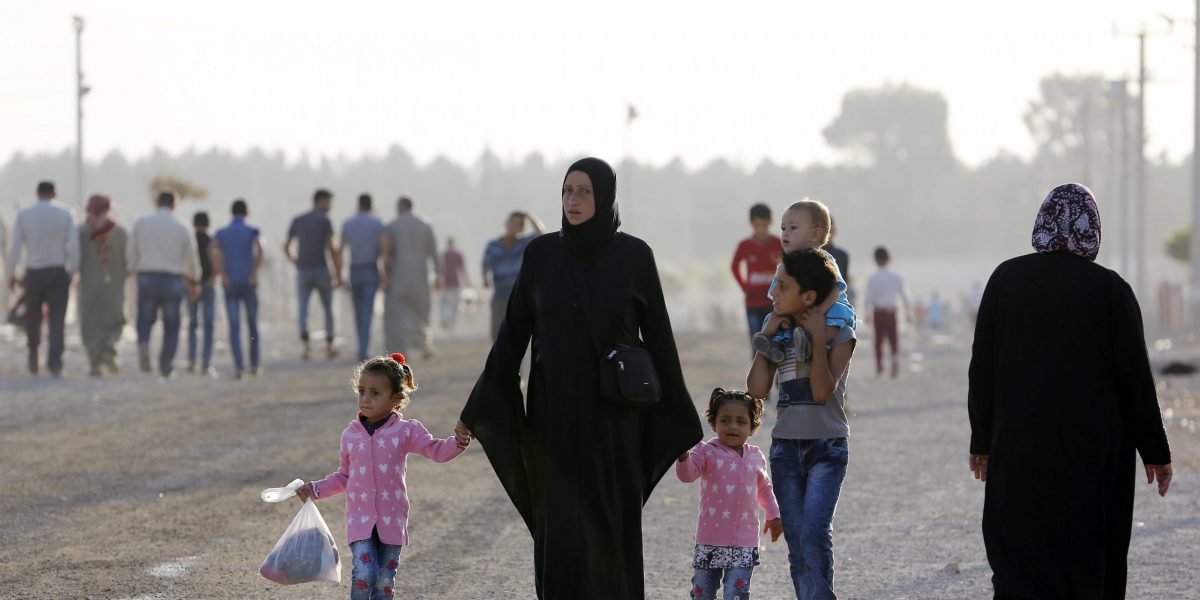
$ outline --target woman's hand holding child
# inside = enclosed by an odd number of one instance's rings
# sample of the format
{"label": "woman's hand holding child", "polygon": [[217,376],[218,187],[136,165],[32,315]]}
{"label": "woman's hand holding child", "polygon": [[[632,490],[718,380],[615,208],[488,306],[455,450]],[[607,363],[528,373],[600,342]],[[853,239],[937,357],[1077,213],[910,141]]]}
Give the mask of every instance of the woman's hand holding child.
{"label": "woman's hand holding child", "polygon": [[458,421],[455,426],[454,430],[456,441],[459,446],[465,447],[469,445],[473,437],[473,435],[469,429],[460,421]]}

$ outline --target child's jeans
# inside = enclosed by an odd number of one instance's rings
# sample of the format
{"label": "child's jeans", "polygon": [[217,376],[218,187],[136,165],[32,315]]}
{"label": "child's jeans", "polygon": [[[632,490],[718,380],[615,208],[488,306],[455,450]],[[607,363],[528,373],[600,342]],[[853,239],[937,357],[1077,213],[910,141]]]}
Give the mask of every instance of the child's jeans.
{"label": "child's jeans", "polygon": [[403,546],[384,544],[379,540],[377,532],[373,531],[370,539],[351,542],[350,547],[353,558],[353,566],[350,599],[355,600],[390,600],[393,596],[394,581],[398,566],[398,559]]}
{"label": "child's jeans", "polygon": [[690,597],[694,600],[715,600],[718,587],[723,587],[724,591],[723,600],[750,600],[750,582],[753,571],[753,567],[723,569],[715,568],[708,569],[700,568],[695,568],[692,582],[693,586]]}
{"label": "child's jeans", "polygon": [[790,570],[797,598],[801,600],[836,600],[834,589],[834,557],[832,549],[832,522],[848,463],[848,444],[846,438],[814,439],[791,439],[773,438],[770,453],[771,476],[789,551]]}

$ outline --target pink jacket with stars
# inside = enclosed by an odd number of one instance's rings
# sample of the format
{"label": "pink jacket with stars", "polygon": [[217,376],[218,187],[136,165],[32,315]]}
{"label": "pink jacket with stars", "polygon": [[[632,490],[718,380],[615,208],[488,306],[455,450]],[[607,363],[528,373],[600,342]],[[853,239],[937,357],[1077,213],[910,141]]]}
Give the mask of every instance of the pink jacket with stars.
{"label": "pink jacket with stars", "polygon": [[460,447],[453,436],[443,439],[435,439],[419,421],[403,419],[401,414],[393,414],[387,423],[371,436],[359,420],[351,421],[341,436],[341,468],[312,484],[316,497],[322,499],[346,492],[347,542],[370,539],[373,527],[377,529],[380,540],[385,544],[408,545],[407,523],[409,508],[405,479],[407,454],[416,453],[439,463],[450,461],[465,451],[465,447]]}
{"label": "pink jacket with stars", "polygon": [[717,438],[699,443],[690,451],[686,460],[676,464],[677,477],[686,484],[701,478],[700,510],[695,543],[706,545],[742,547],[757,547],[760,528],[757,512],[760,505],[765,512],[767,521],[779,517],[780,513],[766,468],[766,459],[757,446],[745,444],[743,456],[725,445]]}

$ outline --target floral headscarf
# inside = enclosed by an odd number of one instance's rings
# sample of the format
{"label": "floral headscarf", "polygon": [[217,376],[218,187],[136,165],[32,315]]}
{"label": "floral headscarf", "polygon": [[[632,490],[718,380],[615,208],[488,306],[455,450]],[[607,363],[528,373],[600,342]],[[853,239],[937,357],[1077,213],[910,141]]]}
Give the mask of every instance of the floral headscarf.
{"label": "floral headscarf", "polygon": [[1094,261],[1099,252],[1101,240],[1101,223],[1097,204],[1093,195],[1087,187],[1077,183],[1066,183],[1052,189],[1043,202],[1036,219],[1032,236],[1032,244],[1035,250],[1040,253],[1065,251]]}

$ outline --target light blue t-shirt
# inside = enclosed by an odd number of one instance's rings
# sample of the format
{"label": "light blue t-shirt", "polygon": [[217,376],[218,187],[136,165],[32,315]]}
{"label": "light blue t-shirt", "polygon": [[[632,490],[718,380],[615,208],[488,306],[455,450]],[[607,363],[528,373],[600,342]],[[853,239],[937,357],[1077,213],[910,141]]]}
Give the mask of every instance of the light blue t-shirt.
{"label": "light blue t-shirt", "polygon": [[483,258],[483,268],[492,272],[492,281],[497,294],[505,295],[509,293],[514,286],[521,267],[524,252],[530,241],[534,239],[535,235],[530,235],[517,238],[511,248],[505,249],[502,243],[502,238],[498,238],[488,243]]}
{"label": "light blue t-shirt", "polygon": [[385,228],[382,221],[369,212],[361,211],[344,222],[341,233],[349,248],[351,257],[351,266],[372,265],[377,262],[380,252],[380,236]]}

